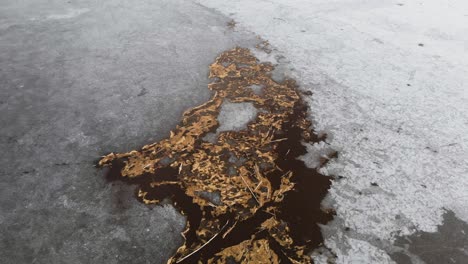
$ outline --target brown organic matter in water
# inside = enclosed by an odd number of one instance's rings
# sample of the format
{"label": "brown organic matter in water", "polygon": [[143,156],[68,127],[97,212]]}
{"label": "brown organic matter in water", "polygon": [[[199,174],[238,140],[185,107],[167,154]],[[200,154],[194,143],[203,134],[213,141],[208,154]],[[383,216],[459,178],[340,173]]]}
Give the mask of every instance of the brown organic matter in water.
{"label": "brown organic matter in water", "polygon": [[[99,166],[110,166],[109,177],[138,185],[137,197],[146,204],[157,204],[168,197],[187,218],[186,229],[182,234],[186,241],[167,263],[311,263],[310,250],[320,246],[323,240],[318,224],[327,222],[332,218],[333,212],[321,209],[320,204],[330,185],[330,179],[307,167],[297,157],[306,153],[305,147],[300,143],[321,141],[310,130],[311,123],[307,118],[307,109],[302,101],[294,81],[275,82],[271,77],[272,64],[259,62],[248,49],[236,48],[221,54],[210,67],[210,77],[214,81],[207,87],[214,92],[208,102],[185,112],[180,123],[170,134],[168,138],[127,153],[110,153],[99,161]],[[244,130],[219,132],[214,143],[203,140],[206,133],[215,132],[219,124],[217,118],[221,106],[226,100],[235,103],[252,102],[259,111],[256,119],[250,122]],[[260,96],[251,89],[252,84],[263,87]]]}

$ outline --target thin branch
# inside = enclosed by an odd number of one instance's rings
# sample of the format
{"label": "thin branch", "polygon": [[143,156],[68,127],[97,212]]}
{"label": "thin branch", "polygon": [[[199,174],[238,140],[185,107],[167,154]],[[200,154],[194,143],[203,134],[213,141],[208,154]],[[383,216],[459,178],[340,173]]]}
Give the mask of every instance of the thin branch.
{"label": "thin branch", "polygon": [[256,196],[250,187],[247,183],[243,176],[241,175],[240,175],[243,181],[251,193],[253,197],[254,197],[258,204],[260,205],[260,203]]}
{"label": "thin branch", "polygon": [[272,140],[268,143],[274,142],[278,142],[283,141],[289,139],[287,138],[282,138],[280,139]]}
{"label": "thin branch", "polygon": [[216,234],[205,243],[201,246],[195,250],[191,252],[191,253],[176,261],[176,263],[179,263],[183,261],[203,248],[218,236],[224,229],[228,224],[229,223],[229,219],[226,223],[217,234]]}
{"label": "thin branch", "polygon": [[223,234],[222,238],[224,239],[236,226],[238,222],[236,221],[233,226],[232,226]]}

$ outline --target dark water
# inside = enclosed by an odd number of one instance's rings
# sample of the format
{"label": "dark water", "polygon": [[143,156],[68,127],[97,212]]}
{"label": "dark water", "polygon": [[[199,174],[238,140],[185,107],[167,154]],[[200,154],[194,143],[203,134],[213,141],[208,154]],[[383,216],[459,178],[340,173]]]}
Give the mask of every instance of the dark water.
{"label": "dark water", "polygon": [[[279,155],[276,164],[283,172],[276,170],[267,176],[275,190],[279,188],[283,173],[292,170],[293,176],[291,180],[296,183],[294,190],[286,193],[284,199],[279,205],[275,204],[277,209],[276,217],[286,223],[290,230],[289,234],[297,246],[305,246],[309,250],[319,247],[323,241],[322,235],[318,224],[325,224],[333,218],[333,213],[322,211],[321,203],[331,185],[331,178],[320,174],[316,169],[307,168],[303,161],[296,159],[300,156],[306,154],[306,147],[301,144],[303,129],[294,125],[296,120],[307,116],[307,107],[299,100],[294,109],[294,113],[290,115],[282,132],[274,139],[288,138],[280,142],[276,150]],[[156,181],[177,181],[178,171],[170,167],[158,170],[153,174],[148,174],[133,178],[121,177],[121,170],[125,164],[121,159],[113,162],[106,174],[107,181],[121,180],[129,184],[138,185],[143,191],[148,192],[147,199],[162,199],[169,198],[177,209],[187,217],[190,228],[186,234],[186,242],[189,247],[198,241],[195,231],[199,226],[203,216],[201,208],[177,185],[166,185],[156,188],[151,188],[149,183]],[[233,229],[223,238],[221,234],[189,257],[178,263],[196,263],[200,261],[205,262],[223,249],[240,243],[251,238],[255,234],[256,239],[267,238],[272,249],[279,257],[282,263],[291,263],[287,256],[293,253],[282,247],[271,237],[266,230],[258,232],[258,227],[273,215],[262,210],[272,204],[267,204],[260,208],[254,216],[244,221],[237,223]],[[220,223],[226,223],[224,230],[231,228],[234,224],[234,216],[228,213],[217,218]],[[316,142],[324,140],[315,136],[311,141]]]}

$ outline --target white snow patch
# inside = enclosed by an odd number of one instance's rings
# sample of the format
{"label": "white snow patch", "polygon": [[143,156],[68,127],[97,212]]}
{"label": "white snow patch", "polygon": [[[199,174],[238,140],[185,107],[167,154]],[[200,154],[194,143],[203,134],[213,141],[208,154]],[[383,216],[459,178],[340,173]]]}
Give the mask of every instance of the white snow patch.
{"label": "white snow patch", "polygon": [[248,102],[238,103],[234,103],[226,101],[221,105],[221,109],[218,118],[220,125],[216,131],[217,133],[225,131],[238,130],[245,129],[247,124],[255,118],[257,114],[257,110],[253,104]]}
{"label": "white snow patch", "polygon": [[[293,75],[305,89],[310,89],[314,94],[310,102],[316,131],[330,131],[332,136],[328,141],[333,148],[339,151],[339,159],[329,164],[323,171],[330,174],[341,175],[344,179],[333,184],[330,194],[336,205],[337,215],[357,232],[372,237],[392,241],[395,236],[409,234],[417,230],[432,232],[442,222],[443,207],[453,211],[460,218],[468,222],[468,132],[468,5],[467,1],[446,1],[428,0],[423,2],[346,0],[333,1],[317,0],[235,0],[231,1],[199,0],[201,4],[231,16],[238,24],[266,39],[289,59]],[[363,241],[349,240],[351,248],[343,249],[330,239],[325,243],[338,253],[338,263],[349,263],[355,259],[360,263],[387,263],[391,260],[380,250]],[[397,213],[409,220],[404,225],[395,219]],[[378,192],[369,186],[372,181],[379,185]]]}
{"label": "white snow patch", "polygon": [[307,152],[307,154],[298,158],[304,162],[308,168],[319,168],[323,163],[321,159],[329,160],[334,152],[334,151],[330,146],[330,145],[323,141],[322,141],[312,144],[306,144]]}

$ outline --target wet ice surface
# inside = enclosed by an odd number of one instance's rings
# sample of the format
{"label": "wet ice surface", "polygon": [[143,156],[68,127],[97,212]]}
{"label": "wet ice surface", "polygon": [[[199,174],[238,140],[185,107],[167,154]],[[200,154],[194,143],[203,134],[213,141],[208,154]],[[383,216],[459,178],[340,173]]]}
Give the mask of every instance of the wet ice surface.
{"label": "wet ice surface", "polygon": [[[314,94],[309,101],[316,130],[328,132],[330,145],[340,153],[338,160],[330,163],[324,172],[337,176],[330,197],[337,210],[337,220],[324,229],[328,238],[326,244],[337,252],[338,263],[387,263],[393,261],[389,254],[396,238],[419,232],[436,232],[443,219],[444,208],[451,210],[462,221],[468,221],[468,197],[466,193],[468,187],[468,144],[468,95],[466,91],[467,75],[468,6],[464,0],[447,3],[433,1],[396,3],[392,1],[372,2],[354,0],[350,1],[230,1],[200,0],[198,2],[232,17],[237,23],[237,27],[253,31],[266,39],[290,61],[291,74],[300,81],[303,89],[310,89]],[[451,253],[439,251],[440,256]]]}
{"label": "wet ice surface", "polygon": [[183,241],[181,234],[186,219],[171,206],[149,208],[134,199],[134,186],[106,182],[102,171],[93,167],[97,157],[113,151],[125,151],[167,137],[170,129],[177,124],[183,111],[205,101],[209,97],[208,84],[208,66],[219,53],[235,46],[253,47],[258,40],[252,35],[227,29],[226,24],[230,19],[188,1],[169,0],[138,2],[124,0],[100,1],[52,1],[40,0],[22,1],[4,0],[0,6],[0,146],[0,263],[164,263]]}

